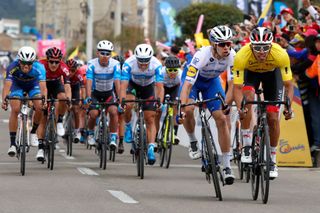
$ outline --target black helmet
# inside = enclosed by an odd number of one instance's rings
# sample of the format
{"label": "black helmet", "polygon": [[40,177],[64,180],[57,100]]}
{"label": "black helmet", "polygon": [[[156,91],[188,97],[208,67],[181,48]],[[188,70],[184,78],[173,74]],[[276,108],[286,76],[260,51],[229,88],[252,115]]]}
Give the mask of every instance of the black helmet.
{"label": "black helmet", "polygon": [[174,56],[170,56],[165,59],[165,64],[166,68],[180,68],[181,66],[179,58],[178,58]]}
{"label": "black helmet", "polygon": [[122,70],[122,65],[123,65],[125,60],[124,59],[121,55],[117,55],[112,58],[120,62],[120,66]]}

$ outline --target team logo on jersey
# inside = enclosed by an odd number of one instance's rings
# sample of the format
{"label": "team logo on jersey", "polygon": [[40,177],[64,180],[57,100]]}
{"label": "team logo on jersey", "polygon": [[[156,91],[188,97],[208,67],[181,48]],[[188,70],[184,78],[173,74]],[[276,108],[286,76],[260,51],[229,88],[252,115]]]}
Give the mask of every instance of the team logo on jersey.
{"label": "team logo on jersey", "polygon": [[197,69],[195,67],[191,66],[190,66],[188,70],[187,75],[189,77],[194,77],[196,75],[197,71]]}
{"label": "team logo on jersey", "polygon": [[211,57],[209,60],[211,61],[209,62],[213,62],[214,60],[215,59]]}
{"label": "team logo on jersey", "polygon": [[199,58],[195,57],[192,62],[195,66],[200,60]]}

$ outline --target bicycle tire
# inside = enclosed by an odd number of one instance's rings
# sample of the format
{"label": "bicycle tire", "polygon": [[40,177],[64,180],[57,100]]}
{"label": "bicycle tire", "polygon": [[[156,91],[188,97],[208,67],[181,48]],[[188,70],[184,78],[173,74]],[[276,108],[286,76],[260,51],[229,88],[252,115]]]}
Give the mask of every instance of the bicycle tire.
{"label": "bicycle tire", "polygon": [[259,150],[257,150],[258,146],[256,146],[257,132],[257,130],[254,130],[252,141],[252,148],[251,146],[252,154],[252,165],[250,168],[250,174],[251,188],[252,196],[253,200],[257,200],[259,192],[259,188],[260,174],[258,162],[258,154]]}
{"label": "bicycle tire", "polygon": [[68,134],[69,132],[68,138],[67,151],[67,155],[72,156],[73,148],[73,139],[74,141],[73,135],[72,120],[72,115],[70,111],[70,113],[68,123]]}
{"label": "bicycle tire", "polygon": [[145,155],[144,157],[145,150],[145,146],[144,129],[145,131],[144,126],[143,119],[139,119],[140,132],[139,133],[139,154],[140,174],[140,178],[143,179],[144,179],[144,165]]}
{"label": "bicycle tire", "polygon": [[22,142],[22,144],[20,144],[20,158],[21,166],[20,164],[21,175],[24,176],[25,174],[26,155],[26,151],[27,137],[27,120],[27,116],[22,115],[24,116],[24,117],[22,121],[22,138],[20,138],[20,142]]}
{"label": "bicycle tire", "polygon": [[166,153],[167,151],[167,142],[163,140],[166,138],[165,135],[167,125],[166,124],[168,121],[168,116],[165,116],[165,118],[162,125],[161,131],[160,148],[162,150],[159,150],[160,154],[160,167],[163,167],[164,162]]}
{"label": "bicycle tire", "polygon": [[110,148],[109,155],[109,160],[113,162],[115,162],[115,150],[111,150]]}
{"label": "bicycle tire", "polygon": [[139,124],[140,125],[139,121],[137,121],[135,126],[135,130],[134,139],[135,147],[133,151],[133,157],[134,155],[137,171],[137,175],[139,178],[141,174],[140,171],[141,173],[140,166],[140,156],[139,158],[140,153],[139,148],[140,150],[139,140],[140,142],[139,136],[140,138],[140,128]]}
{"label": "bicycle tire", "polygon": [[266,121],[264,121],[264,131],[262,134],[262,136],[260,144],[260,165],[261,193],[261,197],[264,204],[268,202],[269,193],[270,179],[270,163],[271,159],[270,152],[270,143],[269,132],[269,128]]}
{"label": "bicycle tire", "polygon": [[101,143],[101,155],[102,165],[102,169],[104,170],[106,169],[107,161],[107,144],[106,127],[106,121],[104,116],[102,116],[102,128],[101,126],[102,130],[100,131],[102,131],[100,143]]}
{"label": "bicycle tire", "polygon": [[167,170],[169,168],[172,154],[172,148],[174,141],[174,133],[173,124],[174,120],[173,122],[173,117],[171,116],[169,116],[169,126],[167,138],[167,147],[165,155],[166,162],[166,166]]}
{"label": "bicycle tire", "polygon": [[219,181],[218,176],[218,171],[216,165],[216,160],[215,156],[213,152],[213,140],[212,136],[210,141],[209,133],[210,135],[210,131],[207,126],[206,128],[204,128],[204,137],[206,145],[208,155],[209,159],[208,158],[209,162],[208,162],[211,168],[211,172],[212,180],[215,190],[217,199],[218,197],[219,201],[221,201],[223,200],[221,190]]}
{"label": "bicycle tire", "polygon": [[50,122],[51,124],[51,129],[52,127],[51,132],[52,134],[51,135],[52,137],[50,141],[52,142],[50,144],[49,142],[50,154],[50,170],[53,170],[54,164],[54,153],[55,145],[57,138],[55,126],[55,122],[53,118]]}

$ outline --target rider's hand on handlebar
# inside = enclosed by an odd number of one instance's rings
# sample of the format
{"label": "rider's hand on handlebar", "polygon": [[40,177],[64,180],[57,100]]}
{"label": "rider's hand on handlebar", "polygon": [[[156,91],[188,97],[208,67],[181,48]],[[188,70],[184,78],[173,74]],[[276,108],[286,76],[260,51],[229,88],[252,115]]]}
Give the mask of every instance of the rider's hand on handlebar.
{"label": "rider's hand on handlebar", "polygon": [[176,115],[176,123],[178,124],[182,124],[186,116],[187,115],[183,112],[182,111],[180,115]]}
{"label": "rider's hand on handlebar", "polygon": [[283,114],[285,116],[285,120],[288,120],[294,118],[294,112],[292,110],[284,109]]}
{"label": "rider's hand on handlebar", "polygon": [[5,100],[3,100],[2,105],[2,109],[4,109],[6,111],[8,108],[8,102]]}

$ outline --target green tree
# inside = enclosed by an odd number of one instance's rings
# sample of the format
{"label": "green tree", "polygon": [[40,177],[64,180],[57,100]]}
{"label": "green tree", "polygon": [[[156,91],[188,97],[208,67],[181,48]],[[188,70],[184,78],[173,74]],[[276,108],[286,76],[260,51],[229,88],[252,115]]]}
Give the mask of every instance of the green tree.
{"label": "green tree", "polygon": [[243,21],[243,14],[240,10],[235,7],[231,5],[224,5],[213,3],[202,3],[200,4],[193,4],[185,8],[179,12],[176,18],[177,23],[182,29],[182,37],[193,38],[193,34],[195,33],[199,16],[202,14],[204,15],[204,20],[202,28],[202,31],[206,37],[206,30],[212,28],[213,26],[225,24],[231,25]]}

